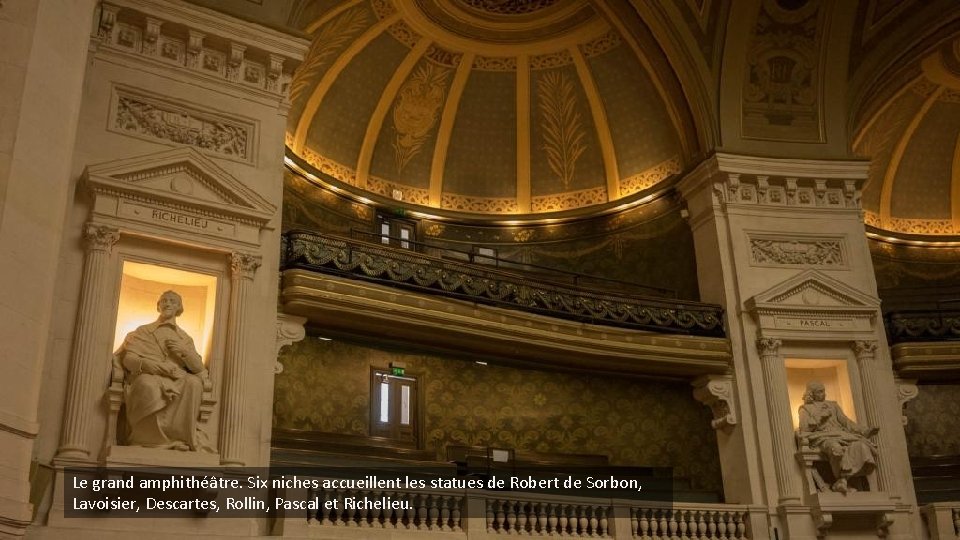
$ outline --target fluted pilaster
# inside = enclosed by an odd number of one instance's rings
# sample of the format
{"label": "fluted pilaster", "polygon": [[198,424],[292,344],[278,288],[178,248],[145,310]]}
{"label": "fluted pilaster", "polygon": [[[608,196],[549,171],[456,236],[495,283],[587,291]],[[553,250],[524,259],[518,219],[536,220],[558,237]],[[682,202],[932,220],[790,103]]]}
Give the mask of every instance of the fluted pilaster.
{"label": "fluted pilaster", "polygon": [[89,223],[84,226],[83,237],[86,249],[79,309],[76,326],[72,359],[68,377],[68,386],[63,427],[57,457],[63,459],[89,459],[91,455],[89,444],[89,425],[94,408],[101,395],[97,390],[103,385],[101,365],[110,362],[110,350],[105,345],[104,339],[106,284],[109,271],[108,266],[112,248],[120,238],[119,230],[106,226]]}
{"label": "fluted pilaster", "polygon": [[780,347],[782,343],[781,339],[761,338],[757,340],[757,348],[760,354],[762,371],[764,379],[774,453],[775,472],[780,490],[780,502],[800,501],[800,493],[796,476],[791,469],[796,449],[792,424],[792,416],[789,409],[788,390],[785,367],[780,356]]}
{"label": "fluted pilaster", "polygon": [[220,452],[222,465],[244,466],[242,454],[243,421],[245,400],[244,383],[247,360],[245,339],[248,334],[248,323],[247,304],[248,288],[261,264],[261,256],[240,252],[235,252],[230,254],[231,288],[228,331],[225,364],[223,373],[224,381],[223,405],[220,423]]}
{"label": "fluted pilaster", "polygon": [[[867,425],[871,427],[881,427],[883,417],[879,402],[880,391],[878,381],[878,370],[876,364],[876,352],[878,345],[876,341],[854,341],[852,346],[857,362],[863,394]],[[890,474],[889,458],[886,454],[885,433],[881,428],[874,438],[879,449],[877,457],[877,478],[879,491],[891,491],[895,484]]]}

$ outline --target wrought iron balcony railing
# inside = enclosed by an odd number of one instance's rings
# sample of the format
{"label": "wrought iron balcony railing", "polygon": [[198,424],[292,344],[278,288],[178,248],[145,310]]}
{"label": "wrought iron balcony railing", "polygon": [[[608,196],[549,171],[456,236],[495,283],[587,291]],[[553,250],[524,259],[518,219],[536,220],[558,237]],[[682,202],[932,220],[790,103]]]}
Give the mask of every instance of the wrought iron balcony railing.
{"label": "wrought iron balcony railing", "polygon": [[596,291],[588,288],[550,282],[511,272],[487,268],[483,265],[446,260],[399,248],[336,236],[304,231],[289,231],[283,235],[281,269],[303,269],[329,274],[345,276],[481,303],[522,310],[595,324],[618,326],[660,332],[723,337],[722,309],[716,305]]}
{"label": "wrought iron balcony railing", "polygon": [[906,310],[887,313],[884,318],[890,344],[905,342],[960,340],[960,309],[953,307],[948,309],[941,307],[941,309],[929,310]]}

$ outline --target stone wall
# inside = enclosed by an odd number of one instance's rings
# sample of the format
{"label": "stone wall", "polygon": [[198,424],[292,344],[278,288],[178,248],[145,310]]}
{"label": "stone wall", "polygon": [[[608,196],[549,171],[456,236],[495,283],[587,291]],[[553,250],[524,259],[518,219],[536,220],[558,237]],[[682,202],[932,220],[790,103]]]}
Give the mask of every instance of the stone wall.
{"label": "stone wall", "polygon": [[927,457],[949,455],[960,455],[960,384],[920,385],[918,396],[907,404],[905,413],[908,419],[908,423],[905,428],[910,457]]}

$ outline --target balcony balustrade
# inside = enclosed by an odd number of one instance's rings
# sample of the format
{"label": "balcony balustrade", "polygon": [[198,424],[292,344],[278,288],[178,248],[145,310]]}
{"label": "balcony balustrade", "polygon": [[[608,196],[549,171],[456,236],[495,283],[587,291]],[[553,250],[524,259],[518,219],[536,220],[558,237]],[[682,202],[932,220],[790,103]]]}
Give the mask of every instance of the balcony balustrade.
{"label": "balcony balustrade", "polygon": [[520,273],[490,268],[482,264],[449,260],[404,249],[342,237],[303,231],[290,231],[283,235],[281,269],[301,269],[348,277],[480,303],[521,310],[594,324],[624,327],[666,333],[716,337],[723,337],[722,309],[716,305],[601,290],[596,288],[559,283]]}
{"label": "balcony balustrade", "polygon": [[[337,509],[288,512],[278,520],[276,533],[289,537],[358,538],[389,538],[425,532],[430,538],[471,539],[500,537],[504,535],[570,538],[608,538],[622,540],[750,540],[751,509],[744,505],[710,504],[573,497],[548,494],[480,491],[415,491],[338,489],[334,490],[304,490],[301,495],[309,499],[318,498],[323,501],[337,500]],[[388,499],[406,508],[383,510],[369,509],[344,509],[344,500],[370,500]],[[765,521],[766,517],[759,513],[755,517]],[[297,496],[287,492],[288,498]]]}

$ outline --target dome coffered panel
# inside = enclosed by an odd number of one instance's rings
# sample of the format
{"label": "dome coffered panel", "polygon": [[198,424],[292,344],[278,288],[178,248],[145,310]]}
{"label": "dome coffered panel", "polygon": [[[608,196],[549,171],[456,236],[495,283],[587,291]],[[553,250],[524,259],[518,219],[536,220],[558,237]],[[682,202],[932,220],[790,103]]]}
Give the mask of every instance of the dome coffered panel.
{"label": "dome coffered panel", "polygon": [[864,190],[863,204],[868,224],[887,231],[916,235],[949,236],[960,235],[960,40],[954,39],[943,44],[919,63],[918,74],[886,102],[864,123],[854,142],[854,150],[872,158],[870,176]]}
{"label": "dome coffered panel", "polygon": [[326,175],[353,188],[414,204],[473,214],[531,214],[588,208],[649,191],[684,168],[689,158],[679,141],[698,139],[676,110],[688,110],[682,96],[668,95],[662,76],[672,72],[660,49],[640,50],[634,37],[626,40],[601,4],[584,0],[346,0],[313,9],[315,20],[304,25],[314,39],[309,53],[292,84],[288,143],[292,151]]}

